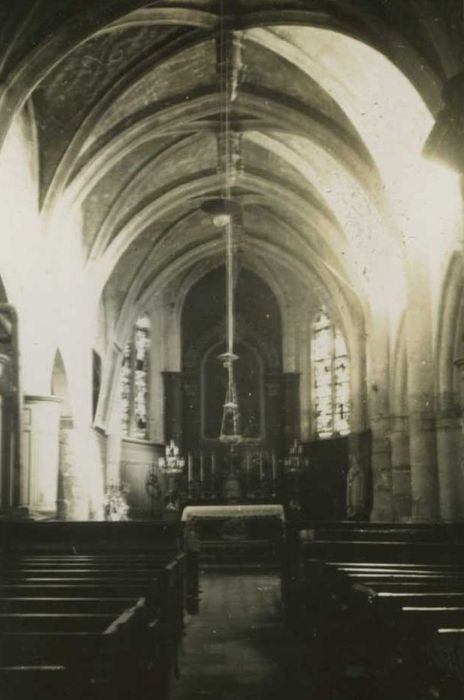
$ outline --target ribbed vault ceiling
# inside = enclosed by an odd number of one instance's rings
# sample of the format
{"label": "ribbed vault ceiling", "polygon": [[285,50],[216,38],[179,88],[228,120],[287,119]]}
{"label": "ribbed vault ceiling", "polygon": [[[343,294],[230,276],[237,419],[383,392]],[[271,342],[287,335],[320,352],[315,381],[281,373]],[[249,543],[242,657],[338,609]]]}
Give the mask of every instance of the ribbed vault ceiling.
{"label": "ribbed vault ceiling", "polygon": [[[359,296],[360,304],[372,285],[382,285],[379,270],[401,265],[401,218],[395,214],[394,164],[406,148],[416,157],[432,120],[431,112],[439,107],[439,86],[462,60],[454,11],[460,3],[447,2],[448,12],[435,13],[431,3],[406,1],[385,3],[380,0],[309,0],[305,2],[246,0],[226,3],[229,27],[240,34],[241,66],[238,94],[231,111],[232,128],[241,134],[241,168],[234,192],[243,209],[242,251],[263,260],[293,259],[317,277]],[[218,135],[223,104],[217,66],[218,1],[196,0],[143,3],[127,0],[94,0],[72,10],[58,0],[19,4],[9,23],[17,25],[15,39],[3,59],[3,74],[11,86],[10,98],[13,111],[28,99],[36,118],[39,150],[41,207],[50,216],[62,198],[83,210],[82,248],[100,276],[105,293],[121,310],[129,293],[138,298],[174,265],[217,255],[221,235],[201,208],[202,202],[220,193],[224,175],[218,171]],[[406,126],[389,120],[396,109],[418,120]],[[387,113],[383,98],[400,102]],[[393,128],[398,152],[389,148]]]}

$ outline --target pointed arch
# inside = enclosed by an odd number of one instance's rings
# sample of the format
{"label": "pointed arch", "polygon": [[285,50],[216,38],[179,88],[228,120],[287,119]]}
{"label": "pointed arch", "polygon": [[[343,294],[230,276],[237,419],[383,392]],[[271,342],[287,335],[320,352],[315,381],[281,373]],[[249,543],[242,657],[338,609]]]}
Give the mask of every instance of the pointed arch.
{"label": "pointed arch", "polygon": [[55,355],[52,371],[51,380],[51,394],[60,398],[61,400],[61,417],[72,418],[72,410],[68,379],[61,351],[57,348]]}

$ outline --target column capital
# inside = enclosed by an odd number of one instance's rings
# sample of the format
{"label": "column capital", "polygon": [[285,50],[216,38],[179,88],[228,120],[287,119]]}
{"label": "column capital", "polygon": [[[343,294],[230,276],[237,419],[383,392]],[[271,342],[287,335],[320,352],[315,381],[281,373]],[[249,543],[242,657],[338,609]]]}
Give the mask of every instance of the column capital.
{"label": "column capital", "polygon": [[440,161],[445,162],[457,172],[464,173],[464,148],[462,142],[462,133],[464,122],[464,71],[454,76],[446,82],[442,90],[442,99],[445,107],[438,114],[434,125],[427,139],[424,149],[424,156]]}
{"label": "column capital", "polygon": [[442,98],[445,105],[452,110],[459,113],[464,114],[464,71],[461,71],[446,81],[442,89]]}
{"label": "column capital", "polygon": [[409,417],[406,415],[392,415],[390,421],[390,433],[407,433],[409,428]]}
{"label": "column capital", "polygon": [[58,396],[54,395],[33,395],[25,394],[24,397],[24,403],[29,404],[52,403],[56,403],[60,404],[62,402],[62,398]]}
{"label": "column capital", "polygon": [[411,411],[409,418],[409,425],[411,429],[417,429],[428,432],[434,432],[436,428],[436,416],[434,412],[428,411]]}
{"label": "column capital", "polygon": [[437,429],[442,429],[453,428],[459,424],[461,416],[461,409],[457,401],[458,400],[451,395],[446,395],[444,399],[439,401],[436,413],[436,423]]}
{"label": "column capital", "polygon": [[371,417],[370,424],[372,433],[374,437],[381,437],[383,436],[388,437],[391,428],[392,422],[392,417],[389,415],[375,415]]}

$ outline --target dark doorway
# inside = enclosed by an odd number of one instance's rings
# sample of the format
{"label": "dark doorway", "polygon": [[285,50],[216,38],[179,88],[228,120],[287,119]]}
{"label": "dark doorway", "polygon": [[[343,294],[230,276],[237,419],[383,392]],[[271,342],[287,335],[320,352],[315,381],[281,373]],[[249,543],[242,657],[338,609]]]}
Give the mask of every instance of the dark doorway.
{"label": "dark doorway", "polygon": [[305,451],[308,457],[309,464],[302,475],[300,489],[304,517],[313,520],[342,520],[346,518],[346,481],[348,469],[348,437],[313,441],[305,445]]}

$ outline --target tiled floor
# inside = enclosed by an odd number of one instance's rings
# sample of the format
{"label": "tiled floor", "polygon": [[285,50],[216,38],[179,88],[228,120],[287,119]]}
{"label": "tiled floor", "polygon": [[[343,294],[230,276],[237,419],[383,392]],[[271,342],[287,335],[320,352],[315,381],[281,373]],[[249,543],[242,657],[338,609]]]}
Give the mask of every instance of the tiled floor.
{"label": "tiled floor", "polygon": [[278,576],[270,573],[254,573],[232,574],[204,573],[201,580],[202,595],[199,616],[189,617],[180,660],[181,676],[174,689],[173,700],[200,700],[207,697],[216,700],[292,700],[298,697],[308,697],[309,683],[305,661],[299,646],[286,636],[280,614],[280,582]]}

